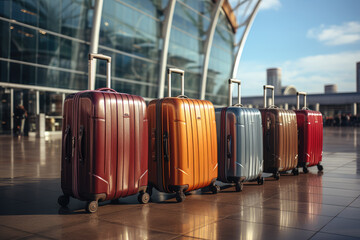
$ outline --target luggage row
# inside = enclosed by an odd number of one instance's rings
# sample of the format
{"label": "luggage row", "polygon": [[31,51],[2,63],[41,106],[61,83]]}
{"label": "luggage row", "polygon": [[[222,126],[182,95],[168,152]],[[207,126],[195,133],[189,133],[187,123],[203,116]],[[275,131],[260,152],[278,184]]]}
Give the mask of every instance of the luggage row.
{"label": "luggage row", "polygon": [[[176,200],[181,203],[185,198],[185,193],[198,189],[207,189],[216,194],[221,188],[215,184],[215,180],[235,184],[236,191],[242,191],[244,181],[257,181],[259,185],[264,183],[262,172],[273,173],[274,178],[279,179],[280,173],[291,170],[294,175],[298,175],[298,167],[302,167],[305,174],[308,167],[316,165],[322,171],[322,116],[320,112],[305,109],[295,111],[280,109],[273,106],[266,107],[266,89],[272,89],[272,105],[274,101],[274,86],[264,85],[264,109],[242,108],[240,93],[241,81],[233,79],[229,79],[229,107],[215,109],[210,101],[190,99],[184,95],[184,71],[172,68],[168,69],[168,97],[151,101],[147,107],[143,97],[116,92],[110,88],[110,74],[111,58],[100,54],[89,54],[89,73],[94,67],[94,59],[107,60],[107,88],[85,91],[69,95],[64,102],[61,168],[61,185],[64,195],[59,197],[58,202],[61,206],[67,206],[71,197],[88,202],[85,209],[89,212],[96,212],[99,201],[113,200],[136,194],[140,203],[148,203],[154,187],[161,192],[176,193]],[[173,72],[181,75],[181,96],[171,97],[171,78]],[[232,83],[238,84],[238,103],[232,104]],[[296,96],[299,110],[299,95],[304,95],[304,103],[306,107],[306,94],[301,92]]]}

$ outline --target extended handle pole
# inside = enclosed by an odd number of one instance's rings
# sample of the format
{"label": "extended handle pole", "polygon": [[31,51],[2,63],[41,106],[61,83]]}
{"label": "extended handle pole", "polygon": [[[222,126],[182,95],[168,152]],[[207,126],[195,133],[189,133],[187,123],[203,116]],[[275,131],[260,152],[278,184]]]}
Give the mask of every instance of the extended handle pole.
{"label": "extended handle pole", "polygon": [[181,75],[181,95],[184,95],[184,70],[179,69],[175,68],[169,68],[168,71],[168,96],[171,97],[171,73],[177,73]]}
{"label": "extended handle pole", "polygon": [[268,107],[267,106],[267,101],[266,94],[267,96],[266,91],[267,89],[271,89],[272,91],[272,105],[274,105],[274,86],[270,85],[265,85],[263,86],[264,90],[264,108]]}
{"label": "extended handle pole", "polygon": [[238,105],[241,105],[241,80],[234,79],[230,79],[228,80],[229,84],[229,106],[232,106],[232,83],[237,83],[238,85]]}
{"label": "extended handle pole", "polygon": [[305,92],[297,92],[297,108],[299,111],[300,107],[300,95],[303,95],[304,97],[304,108],[306,108],[306,99],[307,93]]}
{"label": "extended handle pole", "polygon": [[89,55],[88,71],[89,79],[88,84],[88,89],[93,90],[93,85],[91,82],[92,76],[96,67],[93,60],[96,59],[106,60],[107,62],[106,81],[107,82],[106,86],[107,88],[111,88],[111,58],[112,57],[101,54],[91,53]]}

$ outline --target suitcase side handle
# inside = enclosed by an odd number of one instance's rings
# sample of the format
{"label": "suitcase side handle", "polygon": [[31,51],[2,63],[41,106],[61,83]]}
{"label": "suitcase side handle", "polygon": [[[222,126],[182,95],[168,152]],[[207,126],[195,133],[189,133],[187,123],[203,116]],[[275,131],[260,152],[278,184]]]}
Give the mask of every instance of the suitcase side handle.
{"label": "suitcase side handle", "polygon": [[111,88],[111,57],[106,55],[93,53],[89,53],[88,58],[89,59],[88,66],[88,75],[89,81],[88,79],[89,84],[88,88],[91,89],[91,86],[90,86],[93,73],[94,73],[94,69],[96,68],[96,64],[94,64],[94,60],[96,59],[105,60],[107,61],[106,82],[107,82],[106,85],[107,88]]}
{"label": "suitcase side handle", "polygon": [[68,124],[65,130],[64,138],[63,142],[64,154],[65,161],[70,163],[71,161],[72,155],[71,142],[71,138],[68,137],[71,135],[71,128]]}
{"label": "suitcase side handle", "polygon": [[304,107],[302,108],[306,109],[306,99],[307,93],[305,92],[297,92],[297,106],[296,104],[298,111],[300,108],[300,95],[303,95],[304,96],[303,100],[304,98]]}
{"label": "suitcase side handle", "polygon": [[168,145],[168,133],[166,132],[164,132],[163,137],[163,147],[164,157],[164,161],[168,162],[169,160]]}
{"label": "suitcase side handle", "polygon": [[238,85],[238,103],[233,105],[234,106],[240,106],[240,107],[242,106],[241,101],[241,80],[231,78],[231,79],[228,80],[229,84],[229,100],[228,105],[229,107],[232,106],[232,84],[235,83]]}
{"label": "suitcase side handle", "polygon": [[179,69],[175,68],[168,68],[168,97],[171,97],[171,74],[173,73],[177,73],[181,75],[181,95],[179,96],[185,96],[184,93],[184,70]]}
{"label": "suitcase side handle", "polygon": [[267,106],[267,96],[266,91],[267,89],[271,89],[272,91],[272,105],[274,105],[274,86],[270,85],[265,85],[263,86],[264,90],[264,108],[268,107]]}
{"label": "suitcase side handle", "polygon": [[231,135],[228,135],[227,138],[227,157],[230,158],[232,157],[231,148],[231,141],[232,143],[231,139]]}

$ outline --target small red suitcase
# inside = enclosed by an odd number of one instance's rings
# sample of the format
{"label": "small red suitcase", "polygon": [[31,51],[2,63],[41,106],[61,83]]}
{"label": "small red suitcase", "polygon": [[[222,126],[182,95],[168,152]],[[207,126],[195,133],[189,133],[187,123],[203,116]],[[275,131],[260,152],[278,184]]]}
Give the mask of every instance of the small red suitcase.
{"label": "small red suitcase", "polygon": [[140,203],[147,203],[150,195],[146,192],[148,180],[148,125],[146,105],[144,99],[138,96],[120,93],[110,89],[110,70],[111,58],[100,54],[89,54],[89,77],[94,66],[93,62],[95,58],[107,60],[107,82],[108,88],[104,88],[93,91],[84,91],[67,96],[64,104],[61,171],[61,185],[64,195],[59,197],[58,202],[61,206],[68,206],[70,196],[87,202],[86,208],[87,212],[96,212],[98,205],[98,201],[113,200],[140,192],[138,199]]}
{"label": "small red suitcase", "polygon": [[[319,171],[323,171],[323,166],[321,165],[323,149],[323,120],[321,112],[315,111],[310,110],[306,108],[306,92],[297,92],[297,110],[295,110],[296,115],[297,119],[298,133],[298,138],[299,146],[298,150],[299,154],[298,165],[299,167],[303,167],[303,172],[306,173],[308,172],[308,167],[314,166],[316,165]],[[300,95],[304,95],[304,108],[300,110]]]}

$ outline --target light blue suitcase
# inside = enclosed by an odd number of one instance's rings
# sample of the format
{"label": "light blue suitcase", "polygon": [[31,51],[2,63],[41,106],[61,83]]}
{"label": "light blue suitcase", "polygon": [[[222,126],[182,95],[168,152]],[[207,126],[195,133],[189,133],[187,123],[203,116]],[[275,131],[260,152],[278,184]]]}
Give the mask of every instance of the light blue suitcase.
{"label": "light blue suitcase", "polygon": [[[236,191],[242,191],[243,186],[243,182],[257,180],[258,184],[263,184],[264,180],[261,176],[263,168],[263,146],[262,123],[261,113],[258,109],[242,107],[240,93],[241,80],[229,79],[229,106],[224,108],[217,108],[215,111],[217,131],[218,153],[218,180],[225,183],[235,183]],[[238,103],[233,105],[232,104],[232,83],[238,83]]]}

